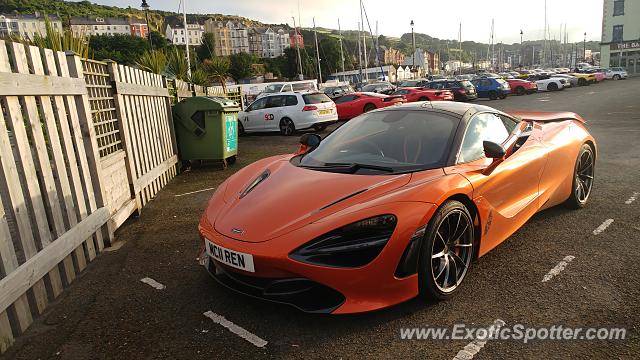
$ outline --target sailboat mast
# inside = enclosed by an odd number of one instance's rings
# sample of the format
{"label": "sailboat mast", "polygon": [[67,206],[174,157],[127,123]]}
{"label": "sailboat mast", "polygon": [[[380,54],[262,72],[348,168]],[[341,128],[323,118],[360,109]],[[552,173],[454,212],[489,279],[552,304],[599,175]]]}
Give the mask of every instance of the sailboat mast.
{"label": "sailboat mast", "polygon": [[340,19],[338,18],[339,37],[340,50],[341,60],[341,71],[344,72],[345,70],[344,66],[345,64],[345,60],[343,50],[342,34],[341,33]]}
{"label": "sailboat mast", "polygon": [[313,21],[314,35],[316,51],[316,56],[318,71],[318,83],[321,84],[322,82],[322,75],[320,62],[319,49],[315,21],[315,17],[313,17]]}

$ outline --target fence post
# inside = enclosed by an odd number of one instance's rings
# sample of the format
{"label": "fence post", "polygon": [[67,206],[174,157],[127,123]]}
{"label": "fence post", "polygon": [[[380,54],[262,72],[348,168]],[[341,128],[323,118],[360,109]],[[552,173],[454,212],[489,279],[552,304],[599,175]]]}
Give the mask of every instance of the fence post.
{"label": "fence post", "polygon": [[[178,154],[178,150],[176,138],[173,118],[172,109],[172,105],[171,101],[172,97],[166,97],[165,99],[168,113],[167,116],[169,124],[172,147],[174,154]],[[169,81],[166,76],[162,76],[162,87],[169,89]],[[173,85],[175,90],[176,96],[176,104],[178,99],[178,94],[177,83],[174,79]]]}
{"label": "fence post", "polygon": [[[87,152],[88,174],[84,174],[85,180],[89,181],[93,189],[93,194],[89,194],[89,202],[91,213],[100,208],[105,206],[104,186],[102,182],[103,176],[96,136],[91,109],[88,98],[88,94],[79,96],[75,96],[75,103],[84,146]],[[66,54],[69,73],[71,77],[79,78],[84,80],[84,76],[81,59],[75,52],[67,51]],[[109,246],[113,239],[113,235],[107,228],[103,227],[101,231],[95,233],[100,251],[105,246],[104,239]]]}

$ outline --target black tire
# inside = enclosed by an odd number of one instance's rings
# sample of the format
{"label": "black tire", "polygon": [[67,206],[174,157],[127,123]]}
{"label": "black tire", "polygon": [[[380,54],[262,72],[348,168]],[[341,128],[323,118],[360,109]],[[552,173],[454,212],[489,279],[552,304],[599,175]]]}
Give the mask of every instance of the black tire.
{"label": "black tire", "polygon": [[235,154],[234,156],[232,156],[226,159],[227,166],[228,165],[232,165],[236,163],[237,157]]}
{"label": "black tire", "polygon": [[489,99],[492,100],[496,100],[498,99],[498,95],[497,92],[492,90],[492,91],[489,92]]}
{"label": "black tire", "polygon": [[284,117],[286,118],[282,118],[279,125],[280,129],[280,133],[283,135],[288,136],[294,135],[296,131],[295,126],[295,125],[291,119]]}
{"label": "black tire", "polygon": [[520,96],[521,96],[525,94],[525,90],[524,87],[520,86],[518,86],[517,88],[516,86],[515,93]]}
{"label": "black tire", "polygon": [[572,188],[571,194],[566,203],[569,208],[578,209],[585,207],[587,203],[592,190],[595,171],[595,154],[593,148],[588,144],[583,144],[577,157],[575,167],[574,165]]}
{"label": "black tire", "polygon": [[550,91],[557,91],[559,89],[557,84],[553,82],[547,85],[547,90]]}
{"label": "black tire", "polygon": [[365,113],[376,109],[376,106],[373,104],[369,103],[364,106],[363,111]]}
{"label": "black tire", "polygon": [[241,121],[238,120],[237,126],[238,130],[238,135],[241,136],[245,135],[245,131]]}
{"label": "black tire", "polygon": [[[444,300],[452,297],[463,281],[470,267],[475,254],[476,243],[474,233],[473,218],[463,203],[450,199],[441,205],[428,224],[420,249],[418,276],[420,296],[427,301]],[[446,290],[446,282],[450,280],[450,261],[453,261],[456,275],[454,289]],[[450,251],[449,245],[453,246],[455,252],[457,248],[461,256],[455,255],[462,261],[458,262],[453,256],[449,256]],[[461,222],[462,218],[466,220],[468,228],[460,231],[458,227],[462,228]],[[445,282],[442,287],[438,281],[447,267],[443,280]],[[455,230],[451,231],[456,216],[459,216]],[[450,241],[449,236],[454,237],[459,232],[458,241]],[[464,262],[466,264],[462,271],[458,271]],[[434,270],[434,261],[439,263]],[[447,244],[441,247],[439,251],[439,245]]]}
{"label": "black tire", "polygon": [[501,99],[506,99],[508,95],[506,94],[500,94],[499,97]]}
{"label": "black tire", "polygon": [[583,78],[579,78],[578,83],[579,86],[584,86],[588,85],[588,82]]}
{"label": "black tire", "polygon": [[423,96],[424,97],[421,97],[417,100],[420,101],[429,101],[431,100],[427,97]]}
{"label": "black tire", "polygon": [[612,79],[615,80],[620,80],[620,75],[616,74],[614,75],[613,75]]}
{"label": "black tire", "polygon": [[317,124],[313,126],[314,130],[318,132],[324,131],[327,127],[329,125],[325,124]]}

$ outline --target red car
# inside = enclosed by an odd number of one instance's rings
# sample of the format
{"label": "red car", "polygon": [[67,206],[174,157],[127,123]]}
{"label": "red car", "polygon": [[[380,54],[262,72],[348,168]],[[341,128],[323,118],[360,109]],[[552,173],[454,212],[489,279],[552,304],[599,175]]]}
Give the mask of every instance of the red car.
{"label": "red car", "polygon": [[538,89],[536,82],[520,79],[506,79],[511,89],[511,94],[521,95],[528,94],[536,93]]}
{"label": "red car", "polygon": [[345,95],[338,98],[334,99],[337,108],[339,120],[348,120],[364,113],[372,110],[406,102],[403,96],[399,95],[387,95],[365,92],[357,92]]}
{"label": "red car", "polygon": [[400,95],[404,96],[407,102],[426,101],[453,101],[454,97],[453,93],[449,90],[438,90],[419,87],[405,87],[398,90],[391,95]]}

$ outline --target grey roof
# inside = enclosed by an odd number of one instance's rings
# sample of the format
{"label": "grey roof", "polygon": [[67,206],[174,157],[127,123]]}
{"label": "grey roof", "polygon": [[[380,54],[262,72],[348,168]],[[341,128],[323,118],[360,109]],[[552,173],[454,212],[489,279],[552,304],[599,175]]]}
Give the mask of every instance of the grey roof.
{"label": "grey roof", "polygon": [[[36,20],[44,20],[45,16],[45,14],[36,13],[34,14],[12,14],[0,13],[0,16],[4,16],[6,18],[15,19]],[[54,14],[46,14],[46,17],[53,21],[60,21],[60,17]]]}
{"label": "grey roof", "polygon": [[71,25],[129,25],[129,19],[125,18],[113,18],[91,17],[71,17],[70,22]]}

